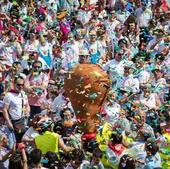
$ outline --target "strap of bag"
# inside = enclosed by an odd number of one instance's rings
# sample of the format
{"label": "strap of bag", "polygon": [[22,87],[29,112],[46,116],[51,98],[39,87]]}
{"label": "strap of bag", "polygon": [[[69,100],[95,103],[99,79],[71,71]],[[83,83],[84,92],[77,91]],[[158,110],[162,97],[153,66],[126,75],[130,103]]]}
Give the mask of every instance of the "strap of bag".
{"label": "strap of bag", "polygon": [[24,100],[23,93],[21,93],[22,104],[22,108],[21,119],[23,117],[24,111]]}

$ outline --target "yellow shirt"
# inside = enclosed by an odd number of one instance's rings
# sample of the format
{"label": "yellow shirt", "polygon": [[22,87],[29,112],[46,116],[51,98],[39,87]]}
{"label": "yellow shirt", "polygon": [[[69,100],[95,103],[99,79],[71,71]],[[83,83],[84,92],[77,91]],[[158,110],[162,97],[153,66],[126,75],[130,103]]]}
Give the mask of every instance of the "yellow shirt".
{"label": "yellow shirt", "polygon": [[99,147],[101,151],[105,151],[107,147],[107,143],[110,138],[110,137],[112,133],[112,125],[110,123],[106,122],[105,122],[102,129],[101,133],[98,133],[96,137],[97,142],[99,143]]}
{"label": "yellow shirt", "polygon": [[59,151],[58,149],[59,139],[59,135],[55,133],[47,131],[42,135],[37,135],[39,136],[35,137],[35,141],[36,147],[42,151],[42,154],[46,154],[49,151],[57,153]]}

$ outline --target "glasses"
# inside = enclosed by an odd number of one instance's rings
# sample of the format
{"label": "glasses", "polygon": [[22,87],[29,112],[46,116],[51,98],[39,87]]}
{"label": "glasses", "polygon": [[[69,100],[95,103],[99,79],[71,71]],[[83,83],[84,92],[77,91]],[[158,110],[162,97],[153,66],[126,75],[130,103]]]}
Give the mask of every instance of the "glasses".
{"label": "glasses", "polygon": [[40,66],[36,66],[33,68],[37,69],[42,68]]}
{"label": "glasses", "polygon": [[18,86],[24,86],[24,84],[15,84]]}

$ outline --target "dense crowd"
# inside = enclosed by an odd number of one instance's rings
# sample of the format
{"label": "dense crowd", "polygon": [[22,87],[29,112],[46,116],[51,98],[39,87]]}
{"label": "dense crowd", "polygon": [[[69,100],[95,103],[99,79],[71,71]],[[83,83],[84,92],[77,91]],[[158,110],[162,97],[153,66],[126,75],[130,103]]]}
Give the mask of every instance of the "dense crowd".
{"label": "dense crowd", "polygon": [[[170,52],[170,0],[165,0],[0,0],[0,7],[0,169],[42,169],[46,168],[53,169],[117,169],[170,169]],[[65,91],[64,86],[65,79],[72,73],[72,68],[81,64],[97,64],[108,74],[110,81],[110,88],[105,102],[98,113],[101,122],[94,134],[84,134],[79,125],[76,112],[73,108],[72,104]]]}

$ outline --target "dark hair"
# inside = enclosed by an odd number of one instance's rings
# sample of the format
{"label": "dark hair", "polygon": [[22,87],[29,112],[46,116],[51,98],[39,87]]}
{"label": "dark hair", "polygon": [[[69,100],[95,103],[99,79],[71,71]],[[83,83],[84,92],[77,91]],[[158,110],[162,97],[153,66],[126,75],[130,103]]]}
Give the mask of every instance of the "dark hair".
{"label": "dark hair", "polygon": [[22,160],[22,158],[21,154],[20,154],[16,152],[13,154],[12,155],[9,160],[9,169],[23,169]]}
{"label": "dark hair", "polygon": [[126,44],[127,46],[127,40],[123,38],[124,39],[120,39],[118,42],[118,45],[120,45],[120,43]]}
{"label": "dark hair", "polygon": [[17,65],[21,65],[21,62],[17,61],[16,61],[14,62],[13,62],[12,66]]}
{"label": "dark hair", "polygon": [[42,154],[41,150],[37,149],[33,149],[35,150],[31,151],[30,155],[30,159],[33,164],[37,164],[40,163]]}
{"label": "dark hair", "polygon": [[86,151],[93,153],[94,149],[100,148],[99,147],[99,145],[97,141],[96,140],[93,140],[89,141],[84,141],[83,145],[83,149]]}
{"label": "dark hair", "polygon": [[62,111],[61,109],[60,116],[63,120],[64,116],[64,112],[68,110],[69,111],[71,112],[72,116],[74,116],[74,114],[72,110],[69,108],[68,107],[64,108]]}
{"label": "dark hair", "polygon": [[148,151],[153,155],[155,155],[159,150],[159,149],[158,145],[154,142],[147,142],[145,146],[145,150]]}
{"label": "dark hair", "polygon": [[84,153],[82,149],[75,149],[69,154],[71,155],[69,155],[71,160],[83,161],[85,157]]}
{"label": "dark hair", "polygon": [[163,61],[165,58],[162,53],[157,53],[155,56],[156,61],[161,60],[159,61]]}
{"label": "dark hair", "polygon": [[41,64],[41,68],[42,66],[42,62],[38,60],[35,60],[32,64],[33,68],[36,63],[37,63]]}
{"label": "dark hair", "polygon": [[134,159],[129,156],[126,154],[124,155],[120,158],[120,160],[119,164],[118,169],[135,169],[135,163]]}
{"label": "dark hair", "polygon": [[1,82],[0,85],[0,95],[4,93],[4,86]]}
{"label": "dark hair", "polygon": [[19,75],[18,77],[18,75],[14,77],[14,83],[16,83],[18,79],[24,80],[24,78],[23,77]]}
{"label": "dark hair", "polygon": [[63,165],[64,166],[60,160],[59,159],[56,153],[52,152],[48,151],[50,152],[47,152],[45,155],[46,160],[47,158],[48,163],[43,165],[45,166],[44,167],[50,168],[51,169],[55,169],[55,167],[62,169],[63,169]]}
{"label": "dark hair", "polygon": [[102,158],[102,151],[98,148],[100,147],[98,147],[94,149],[93,152],[93,156],[98,158]]}
{"label": "dark hair", "polygon": [[0,117],[3,117],[4,118],[3,114],[4,113],[0,112]]}
{"label": "dark hair", "polygon": [[122,143],[122,140],[123,138],[121,134],[117,134],[113,133],[111,135],[111,139],[113,143],[118,144]]}

